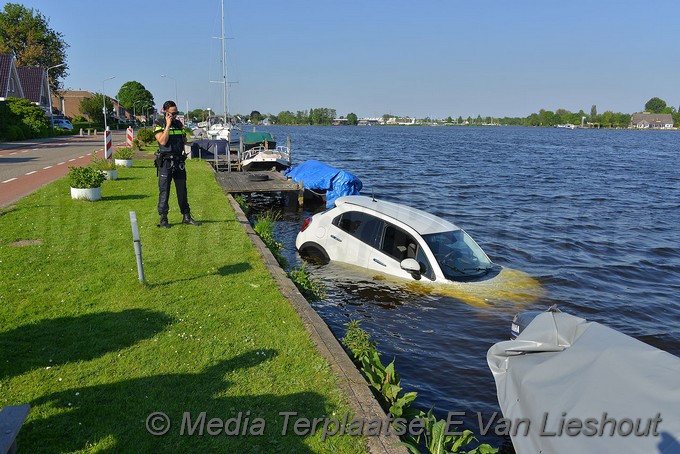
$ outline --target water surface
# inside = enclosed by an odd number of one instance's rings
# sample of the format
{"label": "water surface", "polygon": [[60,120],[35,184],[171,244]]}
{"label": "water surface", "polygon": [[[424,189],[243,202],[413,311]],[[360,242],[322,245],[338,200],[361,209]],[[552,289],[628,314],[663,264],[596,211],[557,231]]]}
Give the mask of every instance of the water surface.
{"label": "water surface", "polygon": [[[508,339],[511,319],[518,309],[544,310],[554,304],[571,314],[599,322],[680,356],[680,164],[680,132],[579,130],[500,127],[270,127],[280,142],[291,136],[295,164],[313,158],[356,174],[364,183],[363,193],[420,208],[445,218],[465,229],[497,264],[524,272],[538,280],[545,292],[537,302],[476,306],[450,295],[413,291],[389,280],[377,280],[369,273],[335,264],[307,268],[328,287],[328,298],[313,305],[339,339],[345,334],[345,322],[356,318],[378,343],[384,362],[395,358],[404,389],[418,391],[418,405],[424,409],[434,406],[440,416],[450,411],[465,411],[469,426],[476,425],[476,412],[499,412],[493,379],[486,363],[486,352],[493,343]],[[276,238],[284,244],[289,262],[300,263],[294,247],[296,232],[309,212],[283,207],[284,219],[277,225]],[[504,441],[492,436],[483,440],[498,445]]]}

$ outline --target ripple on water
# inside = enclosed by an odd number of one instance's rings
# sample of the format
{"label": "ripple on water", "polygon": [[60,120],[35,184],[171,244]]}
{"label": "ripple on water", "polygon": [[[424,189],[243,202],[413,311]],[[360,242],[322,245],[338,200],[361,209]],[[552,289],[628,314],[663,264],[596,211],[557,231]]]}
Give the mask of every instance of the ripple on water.
{"label": "ripple on water", "polygon": [[[677,135],[624,131],[559,130],[532,128],[352,128],[271,128],[275,135],[291,135],[296,163],[312,158],[351,172],[363,180],[365,193],[421,208],[455,222],[471,234],[499,266],[520,271],[537,281],[544,292],[520,308],[542,310],[556,303],[564,311],[610,326],[676,355],[680,354],[680,240],[677,230],[680,220]],[[486,351],[494,343],[508,338],[511,317],[518,308],[513,300],[487,305],[469,304],[457,294],[411,291],[402,285],[332,264],[325,266],[307,265],[310,272],[329,286],[329,298],[313,305],[337,337],[343,337],[347,320],[358,319],[377,342],[385,363],[395,358],[404,389],[419,391],[418,402],[424,410],[433,405],[437,412],[458,411],[494,413],[498,408],[494,382],[486,363]],[[307,212],[287,212],[275,233],[284,244],[289,262],[300,263],[294,249],[295,236]],[[483,439],[498,446],[506,441],[493,435]],[[472,413],[465,421],[474,428],[476,415]]]}

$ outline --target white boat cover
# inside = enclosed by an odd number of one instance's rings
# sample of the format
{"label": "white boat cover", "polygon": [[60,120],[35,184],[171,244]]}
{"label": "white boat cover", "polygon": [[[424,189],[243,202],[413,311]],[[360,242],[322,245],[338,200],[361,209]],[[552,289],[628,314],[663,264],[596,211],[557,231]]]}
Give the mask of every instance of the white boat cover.
{"label": "white boat cover", "polygon": [[487,352],[487,360],[496,382],[498,399],[504,418],[489,430],[510,435],[517,453],[680,453],[680,358],[653,347],[608,327],[561,312],[546,312],[538,315],[515,340],[496,343]]}

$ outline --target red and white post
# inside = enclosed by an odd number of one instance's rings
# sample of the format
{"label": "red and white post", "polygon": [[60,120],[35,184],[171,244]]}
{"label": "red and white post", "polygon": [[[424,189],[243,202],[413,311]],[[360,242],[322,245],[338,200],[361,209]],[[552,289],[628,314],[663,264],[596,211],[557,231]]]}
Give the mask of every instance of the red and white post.
{"label": "red and white post", "polygon": [[127,147],[132,147],[134,136],[134,135],[132,127],[128,127],[127,130],[126,137],[126,141]]}
{"label": "red and white post", "polygon": [[107,129],[105,132],[105,156],[104,154],[105,159],[110,159],[112,155],[112,138],[111,131]]}

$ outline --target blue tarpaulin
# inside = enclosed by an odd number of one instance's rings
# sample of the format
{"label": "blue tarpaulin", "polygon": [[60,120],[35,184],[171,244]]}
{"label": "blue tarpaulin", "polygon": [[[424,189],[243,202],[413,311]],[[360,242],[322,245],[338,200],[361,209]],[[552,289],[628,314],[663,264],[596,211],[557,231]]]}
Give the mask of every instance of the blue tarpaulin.
{"label": "blue tarpaulin", "polygon": [[349,195],[359,195],[362,188],[362,182],[355,176],[348,172],[334,168],[316,160],[309,160],[284,172],[284,175],[288,176],[297,183],[303,182],[305,188],[316,191],[326,191],[326,207],[329,208],[333,207],[336,199],[342,196]]}

